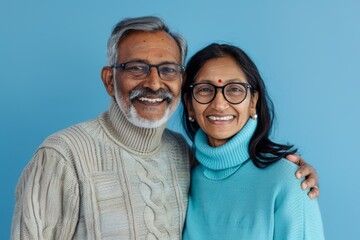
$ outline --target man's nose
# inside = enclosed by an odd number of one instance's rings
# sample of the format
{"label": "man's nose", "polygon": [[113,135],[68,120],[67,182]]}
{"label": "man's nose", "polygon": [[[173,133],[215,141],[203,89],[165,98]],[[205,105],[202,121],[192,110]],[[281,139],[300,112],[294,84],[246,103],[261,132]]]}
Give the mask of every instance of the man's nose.
{"label": "man's nose", "polygon": [[149,73],[147,77],[144,82],[144,87],[146,87],[151,89],[154,91],[156,91],[163,87],[163,82],[159,75],[158,70],[156,67],[151,67],[149,71]]}

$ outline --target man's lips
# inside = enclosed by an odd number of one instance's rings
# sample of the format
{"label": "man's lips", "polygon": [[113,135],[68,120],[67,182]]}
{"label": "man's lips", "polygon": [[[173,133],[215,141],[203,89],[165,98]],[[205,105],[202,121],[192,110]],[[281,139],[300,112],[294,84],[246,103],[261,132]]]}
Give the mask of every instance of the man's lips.
{"label": "man's lips", "polygon": [[160,103],[165,100],[162,98],[153,98],[141,97],[136,99],[141,102],[156,103]]}
{"label": "man's lips", "polygon": [[169,91],[165,89],[160,89],[156,91],[153,91],[149,89],[145,88],[139,88],[131,91],[129,95],[130,101],[132,102],[136,101],[143,104],[160,104],[166,101],[169,105],[173,100],[173,96],[170,91]]}

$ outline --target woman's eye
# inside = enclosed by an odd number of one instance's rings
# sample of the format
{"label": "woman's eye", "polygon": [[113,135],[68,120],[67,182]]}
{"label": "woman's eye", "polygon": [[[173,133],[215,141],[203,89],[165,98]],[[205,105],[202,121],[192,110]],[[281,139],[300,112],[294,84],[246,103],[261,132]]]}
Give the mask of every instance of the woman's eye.
{"label": "woman's eye", "polygon": [[202,93],[209,93],[213,92],[212,88],[206,87],[201,87],[203,88],[199,88],[197,92]]}
{"label": "woman's eye", "polygon": [[234,87],[230,88],[230,91],[233,92],[240,92],[244,91],[240,88],[236,87]]}

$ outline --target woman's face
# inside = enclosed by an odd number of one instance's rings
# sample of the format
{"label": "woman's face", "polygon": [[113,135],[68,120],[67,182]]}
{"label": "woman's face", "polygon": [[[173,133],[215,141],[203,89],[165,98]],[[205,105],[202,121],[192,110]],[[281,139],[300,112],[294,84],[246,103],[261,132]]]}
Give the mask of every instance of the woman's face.
{"label": "woman's face", "polygon": [[[227,141],[241,130],[251,116],[256,113],[257,93],[252,96],[249,89],[247,89],[248,93],[244,101],[239,104],[231,104],[225,99],[220,89],[217,89],[217,93],[214,99],[210,103],[202,104],[192,98],[191,103],[186,103],[189,115],[189,116],[193,116],[203,131],[207,134],[209,143],[210,145],[215,147],[225,144]],[[230,57],[222,57],[209,60],[205,63],[196,76],[194,83],[209,83],[220,86],[233,82],[237,82],[248,83],[245,75],[236,62]]]}

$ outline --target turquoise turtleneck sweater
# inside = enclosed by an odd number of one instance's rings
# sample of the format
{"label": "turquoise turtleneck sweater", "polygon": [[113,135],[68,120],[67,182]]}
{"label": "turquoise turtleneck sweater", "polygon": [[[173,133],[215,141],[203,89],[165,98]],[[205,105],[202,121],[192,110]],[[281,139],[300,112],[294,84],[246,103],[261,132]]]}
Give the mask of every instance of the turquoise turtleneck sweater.
{"label": "turquoise turtleneck sweater", "polygon": [[252,240],[285,239],[295,240],[302,239],[310,239],[319,240],[324,239],[321,216],[317,201],[309,199],[306,191],[302,191],[300,187],[301,180],[295,178],[296,165],[284,159],[277,162],[263,169],[257,168],[249,158],[248,146],[257,124],[256,120],[249,119],[247,123],[242,130],[225,144],[218,147],[209,146],[206,134],[200,129],[196,134],[194,143],[196,157],[200,164],[192,171],[191,186],[189,197],[189,202],[183,239],[188,240],[232,240],[241,239]]}

